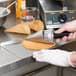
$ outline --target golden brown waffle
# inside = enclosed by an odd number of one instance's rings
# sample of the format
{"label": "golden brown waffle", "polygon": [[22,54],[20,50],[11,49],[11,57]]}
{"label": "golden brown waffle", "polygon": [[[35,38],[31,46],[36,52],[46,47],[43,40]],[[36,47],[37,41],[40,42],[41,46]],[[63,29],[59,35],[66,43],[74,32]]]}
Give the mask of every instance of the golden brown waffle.
{"label": "golden brown waffle", "polygon": [[42,49],[47,49],[52,48],[57,44],[53,43],[43,43],[32,41],[28,40],[24,40],[22,43],[22,46],[27,49],[32,50],[33,50],[37,51],[38,49],[38,51]]}

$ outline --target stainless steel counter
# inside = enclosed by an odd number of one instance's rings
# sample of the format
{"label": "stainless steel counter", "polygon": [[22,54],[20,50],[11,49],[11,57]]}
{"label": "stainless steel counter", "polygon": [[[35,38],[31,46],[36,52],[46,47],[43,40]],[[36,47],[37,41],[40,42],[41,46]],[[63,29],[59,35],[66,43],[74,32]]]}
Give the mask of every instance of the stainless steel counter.
{"label": "stainless steel counter", "polygon": [[[30,71],[46,65],[47,64],[40,63],[39,66],[37,62],[36,64],[32,58],[32,51],[27,50],[23,48],[20,41],[17,43],[11,45],[7,45],[6,47],[6,45],[2,46],[1,43],[8,41],[16,40],[20,40],[24,38],[25,36],[26,35],[21,35],[15,34],[5,33],[4,30],[5,29],[15,25],[17,22],[17,21],[14,14],[12,14],[8,16],[6,22],[3,26],[4,27],[0,27],[0,76],[15,76],[25,73],[27,73],[27,71]],[[27,67],[28,64],[29,67]],[[13,72],[14,71],[16,72]],[[12,72],[14,73],[11,73]]]}
{"label": "stainless steel counter", "polygon": [[[31,71],[44,66],[48,65],[49,64],[43,63],[41,63],[35,62],[33,58],[32,57],[32,51],[25,49],[22,47],[21,42],[18,43],[10,45],[0,46],[0,76],[19,76],[23,74]],[[8,33],[4,33],[4,28],[9,28],[10,27],[16,24],[16,20],[15,15],[11,14],[13,15],[9,15],[7,19],[5,24],[3,26],[5,27],[3,28],[0,28],[0,43],[3,42],[13,40],[17,39],[15,40],[20,40],[22,37],[22,40],[25,36],[24,35],[12,34]],[[72,42],[63,46],[57,47],[55,48],[59,48],[69,50],[69,51],[76,50],[76,41]]]}

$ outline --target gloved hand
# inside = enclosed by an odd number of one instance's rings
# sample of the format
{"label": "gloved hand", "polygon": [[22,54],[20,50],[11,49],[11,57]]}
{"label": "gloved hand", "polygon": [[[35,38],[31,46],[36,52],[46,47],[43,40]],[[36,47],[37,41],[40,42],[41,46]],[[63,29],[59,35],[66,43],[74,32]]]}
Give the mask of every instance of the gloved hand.
{"label": "gloved hand", "polygon": [[33,53],[33,58],[37,59],[35,60],[41,62],[46,62],[54,65],[66,67],[70,66],[74,66],[73,65],[71,62],[70,55],[73,53],[71,52],[66,51],[64,50],[55,49],[51,50],[43,50],[36,52]]}
{"label": "gloved hand", "polygon": [[59,34],[65,31],[71,32],[68,37],[66,36],[65,36],[62,38],[57,39],[56,42],[66,41],[69,40],[76,39],[76,20],[70,22],[68,22],[64,24],[63,24],[61,28],[55,31],[56,34]]}

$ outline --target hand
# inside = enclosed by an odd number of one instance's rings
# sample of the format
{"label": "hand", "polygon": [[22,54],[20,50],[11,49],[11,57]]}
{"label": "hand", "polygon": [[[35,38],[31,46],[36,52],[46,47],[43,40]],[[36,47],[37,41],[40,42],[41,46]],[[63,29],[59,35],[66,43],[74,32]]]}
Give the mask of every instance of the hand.
{"label": "hand", "polygon": [[74,21],[63,24],[61,28],[60,29],[55,31],[56,34],[59,34],[65,31],[71,32],[73,33],[70,33],[68,37],[66,36],[64,36],[61,40],[60,38],[55,41],[58,42],[65,41],[69,40],[76,39],[76,20],[74,20]]}
{"label": "hand", "polygon": [[34,52],[33,54],[33,58],[37,59],[35,60],[41,62],[46,62],[54,65],[61,66],[65,67],[72,66],[72,64],[70,60],[70,56],[72,52],[70,52],[62,50],[56,49],[52,49],[54,50],[41,50],[38,52]]}

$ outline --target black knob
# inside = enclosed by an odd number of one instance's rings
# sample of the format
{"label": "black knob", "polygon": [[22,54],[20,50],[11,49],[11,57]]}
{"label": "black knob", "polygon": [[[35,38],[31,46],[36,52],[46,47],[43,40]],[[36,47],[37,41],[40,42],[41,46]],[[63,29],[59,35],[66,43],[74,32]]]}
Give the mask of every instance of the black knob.
{"label": "black knob", "polygon": [[64,14],[60,14],[58,17],[58,21],[61,23],[65,23],[67,20],[67,16]]}

